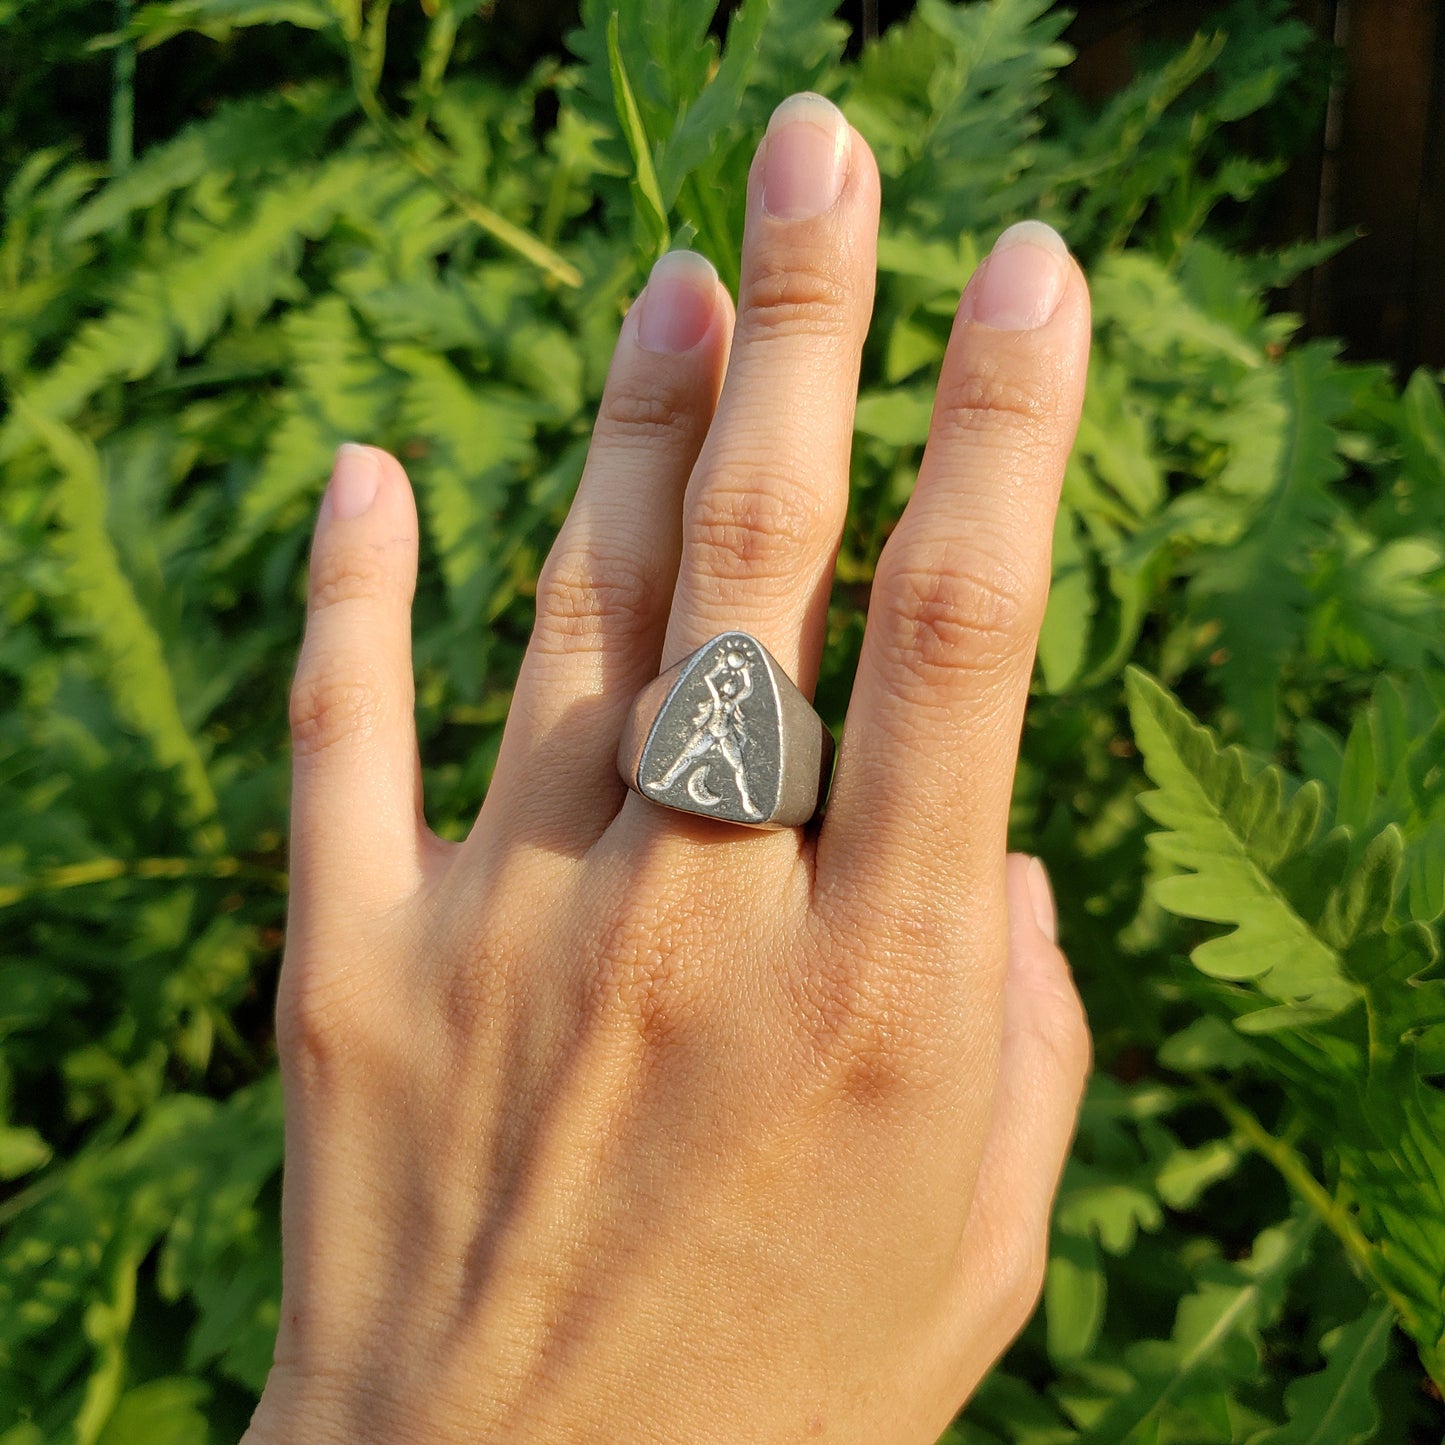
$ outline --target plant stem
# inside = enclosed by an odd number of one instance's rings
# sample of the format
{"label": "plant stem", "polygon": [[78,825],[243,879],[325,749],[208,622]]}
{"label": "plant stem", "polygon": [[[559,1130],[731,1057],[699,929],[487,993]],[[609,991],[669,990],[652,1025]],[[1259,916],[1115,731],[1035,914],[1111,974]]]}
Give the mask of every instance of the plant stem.
{"label": "plant stem", "polygon": [[581,272],[545,243],[468,194],[423,148],[421,141],[408,135],[387,111],[369,77],[357,44],[347,37],[353,87],[362,110],[388,144],[420,176],[434,186],[471,221],[504,246],[535,265],[546,274],[567,287],[579,288],[582,282]]}
{"label": "plant stem", "polygon": [[[454,49],[457,30],[457,17],[455,5],[449,3],[438,5],[431,17],[422,50],[422,59],[416,97],[406,123],[407,133],[418,137],[424,135],[433,108],[441,93],[442,84]],[[544,233],[544,239],[551,241]]]}
{"label": "plant stem", "polygon": [[564,209],[573,177],[572,167],[564,161],[559,159],[552,176],[548,197],[539,231],[544,244],[552,244],[560,232]]}
{"label": "plant stem", "polygon": [[1297,1196],[1303,1200],[1338,1239],[1351,1261],[1384,1295],[1399,1316],[1408,1317],[1412,1312],[1408,1302],[1382,1278],[1375,1266],[1377,1247],[1365,1236],[1346,1207],[1321,1184],[1302,1156],[1287,1143],[1274,1135],[1224,1087],[1205,1074],[1190,1071],[1186,1077],[1218,1109],[1243,1141],[1277,1170]]}
{"label": "plant stem", "polygon": [[689,175],[684,183],[702,230],[707,236],[711,256],[725,285],[736,295],[740,283],[740,272],[735,250],[730,244],[726,212],[716,191],[700,182],[695,175]]}
{"label": "plant stem", "polygon": [[116,15],[117,29],[122,38],[115,50],[113,59],[111,109],[109,133],[109,165],[112,178],[128,170],[132,164],[134,152],[134,82],[136,63],[135,41],[129,34],[131,18],[131,0],[116,0]]}
{"label": "plant stem", "polygon": [[387,42],[387,28],[391,0],[375,0],[365,21],[359,45],[361,63],[369,88],[378,94],[385,62]]}
{"label": "plant stem", "polygon": [[231,855],[213,858],[160,857],[135,859],[103,858],[42,869],[25,882],[0,889],[0,909],[30,898],[82,886],[125,878],[145,880],[171,880],[195,878],[218,879],[232,877],[264,882],[279,889],[286,888],[287,874],[279,870],[250,864]]}

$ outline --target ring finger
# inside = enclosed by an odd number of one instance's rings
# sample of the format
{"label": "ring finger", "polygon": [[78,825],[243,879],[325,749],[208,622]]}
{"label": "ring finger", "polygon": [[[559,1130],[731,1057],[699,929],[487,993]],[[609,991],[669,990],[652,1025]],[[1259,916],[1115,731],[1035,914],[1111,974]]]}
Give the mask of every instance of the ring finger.
{"label": "ring finger", "polygon": [[613,818],[621,789],[614,762],[617,735],[629,697],[655,673],[679,554],[681,496],[709,425],[723,372],[731,323],[730,301],[708,262],[689,252],[673,252],[661,258],[622,328],[577,496],[538,581],[535,630],[520,674],[486,811],[495,824],[502,819],[535,841],[552,840],[570,848],[587,847]]}

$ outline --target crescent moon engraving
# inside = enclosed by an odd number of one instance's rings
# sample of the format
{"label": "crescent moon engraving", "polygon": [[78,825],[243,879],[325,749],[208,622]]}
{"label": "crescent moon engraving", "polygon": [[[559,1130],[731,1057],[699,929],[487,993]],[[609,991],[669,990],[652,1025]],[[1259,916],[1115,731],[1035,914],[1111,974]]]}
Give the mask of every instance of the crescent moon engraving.
{"label": "crescent moon engraving", "polygon": [[695,769],[688,779],[686,790],[690,797],[701,806],[713,807],[723,801],[721,795],[714,794],[707,786],[707,765]]}

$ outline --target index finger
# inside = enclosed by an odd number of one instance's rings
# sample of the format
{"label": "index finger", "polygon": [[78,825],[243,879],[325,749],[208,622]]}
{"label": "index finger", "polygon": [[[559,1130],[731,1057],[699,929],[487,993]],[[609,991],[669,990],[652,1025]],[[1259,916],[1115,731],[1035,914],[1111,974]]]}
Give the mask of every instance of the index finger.
{"label": "index finger", "polygon": [[1089,345],[1090,305],[1083,275],[1055,231],[1027,221],[1006,231],[965,289],[943,364],[929,436],[915,491],[880,560],[832,796],[819,840],[816,901],[831,893],[891,910],[917,905],[941,921],[955,915],[979,929],[995,918],[1002,957],[1004,866],[1008,810],[1025,699],[1049,584],[1052,529],[1064,468],[1078,424]]}

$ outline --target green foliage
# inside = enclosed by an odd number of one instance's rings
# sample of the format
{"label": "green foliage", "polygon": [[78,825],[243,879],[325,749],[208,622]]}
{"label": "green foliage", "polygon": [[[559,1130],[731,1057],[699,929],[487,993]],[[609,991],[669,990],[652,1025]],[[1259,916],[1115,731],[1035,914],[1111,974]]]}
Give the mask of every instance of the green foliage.
{"label": "green foliage", "polygon": [[[483,59],[498,30],[470,0],[158,0],[129,8],[0,0],[0,24],[26,75],[0,107],[1,280],[0,707],[0,1445],[127,1445],[236,1439],[265,1375],[278,1302],[280,1113],[269,1018],[284,902],[285,709],[310,521],[335,444],[359,436],[396,449],[416,480],[425,537],[417,610],[418,705],[430,816],[445,834],[464,830],[486,786],[526,632],[539,564],[577,479],[618,319],[661,249],[696,245],[735,283],[746,168],[772,105],[800,87],[835,97],[874,146],[885,181],[879,280],[819,706],[840,720],[872,570],[911,487],[957,293],[999,229],[1027,213],[1058,223],[1091,271],[1097,336],[1085,413],[1055,534],[1055,578],[1014,802],[1015,843],[1046,857],[1096,1036],[1098,1065],[1060,1197],[1043,1310],[946,1438],[971,1445],[1281,1445],[1438,1440],[1444,1425],[1421,1370],[1445,1385],[1445,984],[1436,961],[1445,885],[1445,411],[1438,378],[1347,363],[1266,304],[1269,292],[1326,248],[1257,255],[1243,239],[1283,155],[1247,145],[1307,124],[1319,56],[1281,4],[1242,5],[1095,111],[1069,95],[1063,14],[1040,0],[921,1],[910,17],[849,55],[831,0],[743,0],[722,24],[711,0],[585,0],[567,59],[500,76]],[[129,106],[173,56],[196,68],[216,102],[176,126],[141,111],[132,161]],[[68,130],[45,86],[83,69],[114,86],[100,132]]]}
{"label": "green foliage", "polygon": [[1255,1436],[1250,1445],[1363,1445],[1374,1437],[1380,1420],[1366,1383],[1384,1364],[1391,1322],[1389,1309],[1372,1305],[1351,1325],[1338,1327],[1322,1340],[1322,1349],[1329,1359],[1325,1368],[1290,1385],[1286,1391],[1288,1423]]}

